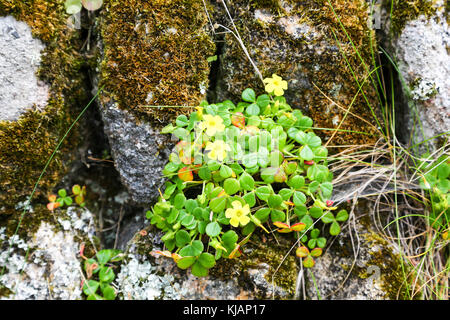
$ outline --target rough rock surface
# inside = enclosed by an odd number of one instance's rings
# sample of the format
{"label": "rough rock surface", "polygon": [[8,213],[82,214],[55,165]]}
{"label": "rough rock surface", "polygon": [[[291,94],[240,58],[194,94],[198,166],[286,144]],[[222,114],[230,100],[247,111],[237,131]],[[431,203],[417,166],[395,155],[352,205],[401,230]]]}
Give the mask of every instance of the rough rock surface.
{"label": "rough rock surface", "polygon": [[159,196],[158,189],[162,187],[164,180],[162,175],[162,171],[168,159],[170,152],[170,136],[161,134],[147,122],[139,122],[131,112],[121,109],[115,103],[106,103],[101,108],[101,113],[105,128],[105,132],[108,137],[116,167],[121,177],[122,182],[128,189],[134,201],[140,204],[148,204],[155,200]]}
{"label": "rough rock surface", "polygon": [[[81,44],[78,31],[67,26],[64,4],[61,0],[2,1],[0,3],[0,184],[0,297],[10,299],[72,299],[81,298],[80,263],[76,257],[80,242],[86,240],[87,232],[85,228],[93,216],[88,212],[64,210],[56,218],[45,206],[46,197],[61,179],[74,155],[74,150],[78,140],[76,126],[54,155],[53,161],[46,166],[48,160],[62,137],[86,103],[86,79],[83,70],[84,60],[81,56]],[[44,176],[39,176],[45,166],[47,170]],[[34,196],[30,204],[27,200],[33,192]]]}
{"label": "rough rock surface", "polygon": [[[355,219],[354,223],[351,218],[346,227],[339,236],[335,238],[333,243],[327,245],[324,255],[316,259],[316,265],[311,269],[314,279],[307,271],[306,294],[309,299],[354,300],[373,300],[398,299],[397,293],[401,299],[402,270],[397,248],[388,243],[367,224],[367,220]],[[360,210],[365,208],[360,206]]]}
{"label": "rough rock surface", "polygon": [[41,52],[45,47],[41,41],[32,37],[31,28],[24,22],[18,21],[12,16],[0,17],[0,107],[0,120],[6,120],[10,121],[17,120],[20,115],[34,106],[41,108],[47,105],[49,86],[37,79],[36,73],[41,61]]}
{"label": "rough rock surface", "polygon": [[[397,64],[403,84],[402,88],[408,102],[409,108],[407,115],[408,126],[403,126],[410,135],[415,126],[414,138],[419,142],[450,131],[450,54],[448,49],[450,45],[450,32],[445,5],[445,1],[433,1],[435,13],[431,16],[422,14],[410,21],[406,21],[404,27],[395,34],[391,32],[391,24],[387,17],[390,15],[384,11],[384,39],[394,60]],[[423,134],[419,124],[413,124],[417,120],[422,124]]]}
{"label": "rough rock surface", "polygon": [[[121,299],[287,299],[300,298],[304,299],[369,300],[397,299],[402,297],[402,274],[400,258],[397,249],[386,241],[377,233],[373,231],[371,223],[360,217],[346,226],[340,235],[330,240],[323,256],[317,258],[315,266],[310,270],[314,277],[304,268],[305,292],[298,276],[302,270],[293,250],[287,257],[287,261],[278,266],[295,241],[279,246],[270,243],[275,241],[270,239],[265,243],[261,243],[257,235],[249,245],[243,248],[244,256],[235,261],[221,259],[206,278],[196,278],[188,272],[179,269],[171,259],[150,253],[156,250],[162,250],[161,235],[148,226],[148,221],[142,218],[136,219],[134,225],[149,232],[145,233],[137,232],[127,244],[121,242],[120,247],[127,251],[127,257],[116,280]],[[368,210],[367,203],[361,203],[355,208],[359,215]],[[278,237],[279,241],[288,238]],[[275,274],[274,279],[270,277]]]}
{"label": "rough rock surface", "polygon": [[[36,232],[24,239],[18,236],[6,237],[5,228],[0,228],[0,245],[2,249],[0,255],[0,268],[5,272],[0,275],[0,287],[2,291],[0,298],[4,299],[29,300],[59,299],[66,300],[81,299],[81,285],[82,279],[81,262],[78,256],[82,239],[87,239],[95,232],[92,215],[88,210],[69,207],[65,213],[60,212],[56,221],[52,223],[42,222]],[[32,210],[26,214],[34,214]]]}
{"label": "rough rock surface", "polygon": [[[128,245],[127,256],[115,281],[119,290],[120,299],[202,299],[209,299],[213,300],[222,299],[228,300],[233,299],[269,299],[273,298],[282,299],[292,298],[295,281],[291,282],[289,287],[281,287],[275,281],[272,285],[270,277],[279,260],[275,263],[263,254],[269,256],[271,251],[266,248],[259,260],[252,254],[257,251],[257,247],[249,245],[243,248],[244,255],[249,258],[240,258],[234,263],[228,263],[222,259],[217,266],[210,270],[210,276],[203,278],[197,278],[190,273],[179,269],[172,260],[150,252],[162,249],[161,234],[151,232],[144,235],[137,233]],[[289,274],[296,274],[295,262],[292,266],[292,259],[288,259],[287,263],[283,266]],[[281,258],[285,249],[280,247],[279,258]],[[244,259],[251,260],[248,266]]]}

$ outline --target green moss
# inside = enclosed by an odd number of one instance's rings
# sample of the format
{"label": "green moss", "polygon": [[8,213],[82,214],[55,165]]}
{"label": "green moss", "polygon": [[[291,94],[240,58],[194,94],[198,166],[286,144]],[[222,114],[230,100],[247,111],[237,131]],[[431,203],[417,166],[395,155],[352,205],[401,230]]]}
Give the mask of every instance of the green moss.
{"label": "green moss", "polygon": [[273,11],[277,11],[281,9],[282,9],[282,7],[279,0],[255,0],[253,1],[252,2],[252,6],[257,9],[269,9]]}
{"label": "green moss", "polygon": [[447,22],[448,23],[449,23],[450,15],[450,1],[446,1],[445,10],[445,14]]}
{"label": "green moss", "polygon": [[[291,8],[280,10],[271,17],[272,22],[263,23],[255,18],[255,7],[262,8],[261,1],[240,1],[230,3],[230,10],[244,43],[263,76],[268,77],[275,73],[289,80],[289,89],[285,95],[288,101],[293,107],[302,109],[313,118],[316,128],[336,128],[343,118],[346,111],[329,101],[332,99],[345,109],[352,104],[351,112],[341,126],[341,130],[365,132],[366,134],[338,132],[330,145],[359,145],[373,143],[379,138],[375,120],[369,107],[368,101],[377,114],[379,108],[376,91],[370,80],[364,81],[368,76],[368,71],[361,62],[360,57],[371,70],[372,61],[371,46],[376,44],[374,31],[367,28],[368,14],[367,2],[358,0],[342,2],[343,1],[331,0],[332,8],[327,0],[312,1],[288,1]],[[228,90],[228,95],[219,96],[219,101],[227,97],[237,101],[243,89],[253,86],[259,94],[264,93],[264,87],[241,48],[232,35],[227,34],[225,51],[222,61],[222,74],[219,83],[219,90]],[[355,76],[360,83],[365,82],[362,89],[365,93],[365,97],[360,93],[352,72],[348,66],[346,59],[352,67]],[[331,130],[317,130],[324,140],[328,139],[335,132]],[[216,19],[220,19],[224,12],[217,10]],[[273,9],[272,2],[267,2],[267,9]],[[350,36],[358,54],[354,48],[346,33]],[[345,27],[346,34],[342,29],[340,23]]]}
{"label": "green moss", "polygon": [[[298,261],[293,254],[287,256],[286,260],[283,261],[283,258],[290,249],[293,244],[286,237],[278,238],[279,243],[273,239],[263,243],[259,236],[255,234],[250,242],[245,245],[245,254],[236,259],[223,259],[219,260],[215,267],[210,270],[210,274],[221,279],[228,279],[240,275],[248,276],[248,269],[260,269],[262,264],[267,264],[269,268],[268,272],[264,276],[269,288],[272,286],[272,279],[274,285],[282,289],[287,292],[290,299],[295,293],[295,289],[299,266]],[[265,299],[265,296],[255,298]],[[275,272],[280,265],[280,267],[276,273]]]}
{"label": "green moss", "polygon": [[[353,271],[362,279],[366,279],[373,275],[366,272],[370,266],[376,266],[379,270],[381,287],[385,294],[385,298],[393,300],[410,299],[409,283],[409,279],[405,279],[405,275],[410,275],[408,267],[404,262],[402,268],[402,259],[400,255],[393,252],[386,240],[379,235],[371,231],[369,233],[363,235],[364,239],[368,242],[370,247],[378,246],[382,249],[370,252],[371,258],[366,264],[364,268],[355,267]],[[405,273],[404,275],[403,268],[405,268]],[[419,298],[417,294],[415,298]]]}
{"label": "green moss", "polygon": [[0,286],[0,298],[2,297],[6,297],[10,296],[13,292],[9,289],[4,286]]}
{"label": "green moss", "polygon": [[[87,101],[86,90],[86,80],[81,71],[84,65],[84,59],[78,51],[83,43],[76,31],[68,29],[66,22],[67,16],[64,9],[64,0],[35,0],[13,1],[0,0],[0,15],[10,15],[29,24],[34,36],[42,40],[46,45],[41,58],[41,65],[38,74],[39,78],[50,85],[50,95],[48,104],[42,112],[37,110],[31,109],[21,116],[18,121],[0,121],[0,169],[2,173],[0,177],[0,214],[13,214],[12,221],[17,221],[16,217],[22,213],[15,209],[18,203],[25,200],[30,195],[39,176],[57,144]],[[67,138],[51,163],[36,190],[36,196],[44,197],[61,177],[71,156],[69,152],[79,141],[74,129],[72,134]]]}
{"label": "green moss", "polygon": [[435,1],[425,0],[414,0],[410,1],[398,0],[385,0],[384,5],[388,13],[390,13],[391,25],[392,25],[391,29],[395,34],[399,34],[403,29],[408,21],[414,20],[420,15],[424,15],[428,17],[432,16],[436,11],[437,8],[434,5]]}
{"label": "green moss", "polygon": [[[31,213],[27,211],[23,218],[21,225],[19,226],[20,214],[15,214],[8,218],[4,225],[6,228],[6,235],[9,237],[15,234],[17,228],[17,233],[20,238],[24,239],[28,239],[29,235],[35,233],[39,228],[42,222],[47,222],[55,226],[59,226],[56,219],[55,214],[62,216],[65,214],[65,210],[61,209],[58,209],[58,213],[53,214],[47,209],[45,205],[38,204],[38,205],[33,206]],[[19,209],[18,213],[22,213]]]}
{"label": "green moss", "polygon": [[114,100],[118,102],[120,107],[133,111],[136,115],[152,120],[156,123],[171,121],[176,114],[190,112],[189,108],[149,108],[145,105],[182,106],[198,105],[203,96],[200,92],[201,87],[207,89],[209,72],[208,57],[214,54],[215,46],[206,32],[207,18],[201,0],[160,0],[156,1],[118,0],[105,1],[101,22],[101,31],[104,47],[104,57],[101,67],[101,83],[105,85],[105,89]]}

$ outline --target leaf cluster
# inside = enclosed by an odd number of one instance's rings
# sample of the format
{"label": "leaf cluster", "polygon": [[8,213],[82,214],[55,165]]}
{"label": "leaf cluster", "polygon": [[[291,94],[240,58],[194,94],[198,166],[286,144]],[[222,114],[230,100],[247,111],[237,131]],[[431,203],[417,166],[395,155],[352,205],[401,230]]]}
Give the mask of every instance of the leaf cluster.
{"label": "leaf cluster", "polygon": [[[204,102],[190,116],[182,115],[163,129],[162,133],[172,134],[179,140],[163,172],[168,179],[160,199],[146,215],[152,224],[164,232],[162,239],[167,250],[175,252],[170,255],[182,269],[190,269],[195,276],[206,276],[219,258],[235,258],[240,256],[240,249],[258,227],[266,231],[274,226],[277,232],[294,234],[301,239],[301,243],[314,251],[304,266],[310,266],[311,257],[317,257],[326,243],[326,238],[320,235],[320,230],[314,227],[317,222],[326,227],[330,235],[340,234],[340,223],[348,219],[348,213],[344,210],[334,215],[331,201],[333,176],[327,165],[328,153],[321,140],[313,131],[313,121],[299,110],[293,110],[282,96],[274,97],[267,94],[257,96],[252,89],[246,89],[242,94],[242,101],[236,105],[230,100],[215,104]],[[224,153],[224,161],[218,161],[207,148],[218,141],[224,141],[227,147],[216,151]],[[207,115],[215,121],[216,134],[209,136],[204,132],[204,120]],[[249,219],[237,227],[230,225],[230,218],[232,214],[247,215]],[[236,202],[240,203],[240,208],[249,208],[249,212],[236,209]]]}
{"label": "leaf cluster", "polygon": [[87,296],[87,300],[115,300],[116,296],[116,289],[110,284],[115,280],[114,263],[122,260],[123,256],[120,250],[110,249],[104,249],[96,253],[95,257],[91,258],[82,257],[85,259],[83,267],[86,276],[86,280],[83,284],[83,293]]}
{"label": "leaf cluster", "polygon": [[[431,210],[428,217],[430,225],[434,227],[437,230],[448,230],[450,225],[450,156],[444,155],[433,161],[429,162],[425,161],[420,162],[417,170],[421,175],[420,181],[419,183],[421,188],[428,191],[430,195]],[[424,154],[421,159],[427,159],[430,155]]]}

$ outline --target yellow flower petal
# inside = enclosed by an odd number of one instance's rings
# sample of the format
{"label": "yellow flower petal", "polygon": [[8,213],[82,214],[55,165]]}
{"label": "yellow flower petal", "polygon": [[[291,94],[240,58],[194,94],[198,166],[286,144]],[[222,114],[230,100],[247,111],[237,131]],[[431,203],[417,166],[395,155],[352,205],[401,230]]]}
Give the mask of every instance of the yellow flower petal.
{"label": "yellow flower petal", "polygon": [[242,205],[240,201],[236,200],[237,201],[233,201],[232,204],[232,205],[234,209],[238,209],[242,208]]}
{"label": "yellow flower petal", "polygon": [[203,113],[203,107],[196,107],[197,113],[197,117],[198,115],[199,119],[202,119]]}
{"label": "yellow flower petal", "polygon": [[277,87],[276,89],[275,87],[274,94],[277,96],[282,96],[284,94],[284,90],[279,87]]}
{"label": "yellow flower petal", "polygon": [[245,215],[246,216],[241,216],[239,220],[240,224],[243,226],[247,225],[250,221],[250,218],[249,217]]}
{"label": "yellow flower petal", "polygon": [[273,92],[275,88],[272,83],[268,83],[265,87],[265,91],[269,93]]}
{"label": "yellow flower petal", "polygon": [[217,159],[217,155],[216,150],[212,150],[208,155],[208,156],[211,160],[215,160]]}
{"label": "yellow flower petal", "polygon": [[237,217],[234,217],[230,219],[230,224],[234,227],[238,227],[239,225],[239,221]]}

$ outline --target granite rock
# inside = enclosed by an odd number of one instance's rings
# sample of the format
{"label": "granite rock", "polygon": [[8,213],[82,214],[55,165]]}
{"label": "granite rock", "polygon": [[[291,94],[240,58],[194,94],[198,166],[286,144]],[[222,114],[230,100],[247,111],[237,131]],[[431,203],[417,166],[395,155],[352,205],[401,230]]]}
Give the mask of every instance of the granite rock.
{"label": "granite rock", "polygon": [[400,84],[405,101],[405,116],[401,122],[409,124],[401,127],[407,138],[412,134],[416,143],[444,134],[440,139],[432,140],[431,147],[440,146],[436,142],[448,135],[450,130],[450,55],[448,49],[450,45],[450,32],[445,4],[446,0],[433,1],[434,14],[421,14],[417,17],[404,23],[404,27],[396,32],[392,32],[388,13],[383,11],[382,20],[383,29],[381,37],[390,54],[397,65],[399,72]]}

